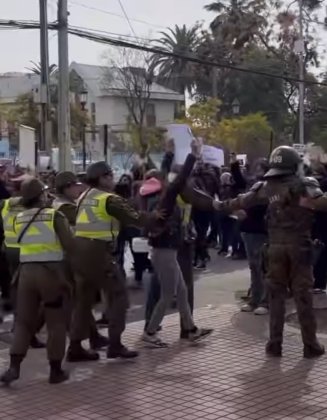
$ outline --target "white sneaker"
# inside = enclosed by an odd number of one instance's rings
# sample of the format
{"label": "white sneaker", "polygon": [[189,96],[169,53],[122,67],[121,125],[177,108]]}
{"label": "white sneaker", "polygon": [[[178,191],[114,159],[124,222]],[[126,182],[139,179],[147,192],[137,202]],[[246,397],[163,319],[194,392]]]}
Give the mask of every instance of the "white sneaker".
{"label": "white sneaker", "polygon": [[253,306],[252,306],[249,304],[245,304],[241,306],[241,312],[253,312],[254,310]]}
{"label": "white sneaker", "polygon": [[142,336],[142,340],[148,347],[155,348],[166,348],[169,346],[161,340],[156,334],[151,335],[145,332],[144,332]]}
{"label": "white sneaker", "polygon": [[257,315],[267,315],[269,312],[268,308],[264,307],[259,307],[261,306],[257,307],[254,311],[254,314]]}

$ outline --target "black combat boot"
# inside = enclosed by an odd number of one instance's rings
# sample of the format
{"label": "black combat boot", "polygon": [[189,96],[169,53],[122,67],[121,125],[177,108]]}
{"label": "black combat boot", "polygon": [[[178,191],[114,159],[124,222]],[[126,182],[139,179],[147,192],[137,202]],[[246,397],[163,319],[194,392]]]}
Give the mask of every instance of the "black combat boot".
{"label": "black combat boot", "polygon": [[325,354],[325,347],[318,342],[313,345],[304,345],[303,353],[303,357],[306,358],[314,358],[319,357]]}
{"label": "black combat boot", "polygon": [[136,351],[130,350],[126,347],[122,345],[119,347],[115,347],[109,346],[108,350],[107,351],[107,358],[110,359],[122,358],[123,359],[130,359],[138,357],[139,353]]}
{"label": "black combat boot", "polygon": [[130,359],[135,358],[138,356],[138,352],[130,350],[124,346],[121,342],[120,336],[118,337],[110,337],[110,343],[108,347],[107,354],[107,358],[110,359],[122,358],[123,359]]}
{"label": "black combat boot", "polygon": [[46,347],[46,345],[41,341],[40,341],[36,335],[34,335],[31,340],[30,345],[31,348],[36,349],[41,349]]}
{"label": "black combat boot", "polygon": [[282,347],[281,343],[275,343],[269,342],[266,344],[266,348],[265,350],[267,355],[274,357],[282,357]]}
{"label": "black combat boot", "polygon": [[0,377],[0,381],[6,385],[10,385],[13,381],[18,380],[20,376],[20,366],[24,358],[24,356],[20,355],[11,355],[10,358],[10,365],[8,370]]}
{"label": "black combat boot", "polygon": [[109,344],[109,339],[106,337],[102,335],[96,330],[97,331],[92,331],[89,342],[90,342],[90,348],[93,350],[100,350],[100,349],[108,346]]}
{"label": "black combat boot", "polygon": [[69,379],[69,373],[63,370],[61,366],[62,362],[60,361],[50,361],[49,364],[50,364],[50,368],[49,383],[52,384],[58,384],[63,382]]}
{"label": "black combat boot", "polygon": [[83,348],[80,341],[72,341],[68,349],[66,358],[68,362],[72,362],[95,361],[99,360],[99,355],[98,353],[91,350],[87,350]]}

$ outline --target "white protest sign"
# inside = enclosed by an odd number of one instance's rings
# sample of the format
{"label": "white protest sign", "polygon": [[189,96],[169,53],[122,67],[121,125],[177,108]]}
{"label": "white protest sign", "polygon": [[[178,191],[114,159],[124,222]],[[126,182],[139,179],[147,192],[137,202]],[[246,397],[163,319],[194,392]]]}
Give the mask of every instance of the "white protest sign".
{"label": "white protest sign", "polygon": [[237,154],[236,157],[236,159],[242,167],[246,166],[247,162],[247,155],[245,154]]}
{"label": "white protest sign", "polygon": [[293,144],[292,147],[298,152],[300,156],[304,156],[305,152],[306,154],[307,149],[307,145],[305,144],[301,144],[297,143],[299,144]]}
{"label": "white protest sign", "polygon": [[35,131],[33,128],[22,125],[19,128],[19,163],[21,167],[26,168],[35,169]]}
{"label": "white protest sign", "polygon": [[174,161],[176,164],[183,164],[187,156],[191,151],[191,143],[194,137],[191,130],[189,126],[185,124],[170,124],[166,126],[167,131],[166,135],[168,139],[174,139],[175,148]]}
{"label": "white protest sign", "polygon": [[217,167],[221,167],[224,166],[224,151],[221,149],[213,146],[207,145],[203,145],[202,148],[202,156],[203,162],[210,164]]}

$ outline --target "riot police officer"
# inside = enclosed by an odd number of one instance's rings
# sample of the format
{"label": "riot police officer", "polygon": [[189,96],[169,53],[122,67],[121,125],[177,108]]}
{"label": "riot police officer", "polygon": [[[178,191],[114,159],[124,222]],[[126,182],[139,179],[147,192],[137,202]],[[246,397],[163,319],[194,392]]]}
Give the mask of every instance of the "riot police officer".
{"label": "riot police officer", "polygon": [[259,203],[268,204],[267,217],[269,244],[268,253],[268,271],[267,275],[268,285],[270,316],[270,338],[266,347],[267,354],[278,357],[282,355],[283,332],[285,313],[285,303],[288,287],[292,289],[299,319],[304,347],[303,354],[306,358],[316,357],[324,354],[324,347],[318,342],[316,334],[316,322],[313,309],[311,289],[313,285],[312,267],[311,231],[313,220],[313,211],[309,208],[305,208],[302,204],[302,197],[312,195],[317,199],[317,191],[315,187],[312,191],[312,183],[303,176],[302,159],[293,148],[286,146],[280,146],[273,151],[270,157],[270,168],[265,176],[265,180],[254,185],[248,193],[240,195],[232,200],[228,200],[217,206],[217,208],[229,210],[236,210],[250,207]]}

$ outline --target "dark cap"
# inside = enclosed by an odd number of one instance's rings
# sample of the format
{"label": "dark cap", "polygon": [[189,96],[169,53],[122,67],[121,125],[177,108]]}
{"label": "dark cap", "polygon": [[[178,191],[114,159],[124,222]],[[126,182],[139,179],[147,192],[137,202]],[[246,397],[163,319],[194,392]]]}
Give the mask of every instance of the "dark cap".
{"label": "dark cap", "polygon": [[63,171],[65,172],[59,172],[56,177],[55,180],[55,186],[56,190],[68,187],[72,185],[79,185],[80,183],[78,180],[77,176],[72,172],[68,171]]}
{"label": "dark cap", "polygon": [[34,199],[38,198],[47,188],[47,186],[43,184],[40,180],[34,177],[30,177],[30,178],[23,181],[21,185],[21,194],[23,202],[27,202]]}
{"label": "dark cap", "polygon": [[103,176],[110,175],[112,175],[112,170],[110,166],[104,161],[100,161],[90,165],[87,170],[86,177],[88,181],[96,180]]}

